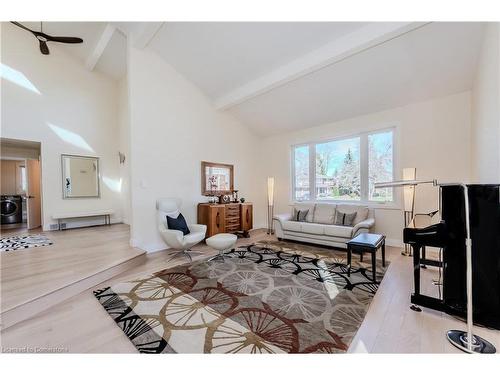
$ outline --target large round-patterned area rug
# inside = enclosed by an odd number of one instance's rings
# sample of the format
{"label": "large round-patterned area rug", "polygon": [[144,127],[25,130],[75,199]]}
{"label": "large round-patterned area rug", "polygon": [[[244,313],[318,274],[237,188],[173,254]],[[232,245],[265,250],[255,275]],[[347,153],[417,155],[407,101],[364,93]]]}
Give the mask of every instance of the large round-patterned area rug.
{"label": "large round-patterned area rug", "polygon": [[[95,291],[94,295],[139,351],[143,353],[338,353],[345,352],[362,322],[379,284],[371,281],[372,275],[368,264],[354,262],[348,278],[345,262],[345,252],[315,248],[310,246],[277,242],[261,242],[231,250],[224,261],[200,261],[163,270],[154,274]],[[377,281],[381,281],[386,269],[378,264]]]}

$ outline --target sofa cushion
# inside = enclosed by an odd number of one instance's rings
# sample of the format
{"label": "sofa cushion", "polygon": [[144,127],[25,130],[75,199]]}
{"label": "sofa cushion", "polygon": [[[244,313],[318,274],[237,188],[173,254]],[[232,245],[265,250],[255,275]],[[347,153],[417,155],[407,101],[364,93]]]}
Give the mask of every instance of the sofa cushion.
{"label": "sofa cushion", "polygon": [[283,223],[283,229],[289,231],[301,232],[301,222],[293,221],[286,221],[284,222]]}
{"label": "sofa cushion", "polygon": [[328,226],[323,224],[309,223],[301,223],[301,231],[304,233],[320,235],[324,235],[325,231],[325,227],[327,227]]}
{"label": "sofa cushion", "polygon": [[[294,205],[294,209],[303,211],[308,210],[309,210],[307,215],[306,218],[306,222],[312,222],[315,208],[315,204],[313,203],[300,202],[296,202]],[[293,214],[293,209],[292,211],[292,216]]]}
{"label": "sofa cushion", "polygon": [[351,204],[341,204],[337,205],[337,211],[344,213],[351,213],[356,212],[356,215],[353,222],[353,225],[355,225],[362,221],[366,220],[368,216],[369,210],[367,206]]}
{"label": "sofa cushion", "polygon": [[324,231],[325,235],[335,237],[351,238],[352,232],[353,227],[346,226],[332,225],[326,225],[328,226],[324,226]]}
{"label": "sofa cushion", "polygon": [[317,203],[315,209],[313,219],[314,224],[315,223],[322,224],[333,224],[336,206],[335,204],[321,203]]}

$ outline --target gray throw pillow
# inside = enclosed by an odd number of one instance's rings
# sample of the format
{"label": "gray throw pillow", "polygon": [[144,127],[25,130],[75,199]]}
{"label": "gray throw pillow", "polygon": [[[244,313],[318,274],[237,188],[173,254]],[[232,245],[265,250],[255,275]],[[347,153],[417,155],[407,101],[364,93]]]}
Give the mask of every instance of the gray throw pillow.
{"label": "gray throw pillow", "polygon": [[345,214],[340,212],[337,210],[335,214],[334,220],[333,224],[336,225],[343,225],[344,217]]}
{"label": "gray throw pillow", "polygon": [[335,225],[346,226],[352,226],[357,213],[358,212],[348,213],[344,213],[340,211],[337,210],[335,216],[334,223]]}
{"label": "gray throw pillow", "polygon": [[293,221],[304,222],[306,221],[306,219],[309,210],[297,210],[295,207],[294,210]]}
{"label": "gray throw pillow", "polygon": [[354,213],[345,213],[344,216],[344,225],[347,226],[353,226],[353,223],[355,218],[357,214],[357,212],[352,212]]}

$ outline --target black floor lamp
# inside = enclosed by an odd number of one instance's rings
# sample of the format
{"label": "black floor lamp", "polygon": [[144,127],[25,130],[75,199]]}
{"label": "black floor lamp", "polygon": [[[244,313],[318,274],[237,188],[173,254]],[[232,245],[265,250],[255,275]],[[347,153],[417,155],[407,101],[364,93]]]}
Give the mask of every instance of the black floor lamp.
{"label": "black floor lamp", "polygon": [[470,235],[469,200],[468,193],[468,189],[467,185],[462,183],[444,184],[437,183],[437,180],[405,180],[382,183],[375,183],[375,188],[414,186],[422,184],[432,184],[435,186],[454,185],[458,185],[462,187],[464,196],[465,213],[466,221],[466,238],[465,242],[466,248],[466,279],[467,301],[467,331],[457,330],[449,330],[447,333],[447,339],[456,347],[468,353],[495,353],[496,349],[490,342],[478,336],[473,334],[473,309],[472,286],[472,243]]}

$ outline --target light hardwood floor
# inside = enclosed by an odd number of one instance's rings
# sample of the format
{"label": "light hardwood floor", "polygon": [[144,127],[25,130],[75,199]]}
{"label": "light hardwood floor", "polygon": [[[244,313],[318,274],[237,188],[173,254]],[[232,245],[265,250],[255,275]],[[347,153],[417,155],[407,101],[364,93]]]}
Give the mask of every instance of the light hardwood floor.
{"label": "light hardwood floor", "polygon": [[[106,353],[136,353],[135,348],[92,295],[92,289],[112,285],[139,275],[147,274],[182,263],[185,259],[179,258],[166,262],[170,256],[167,250],[146,255],[145,263],[127,271],[95,287],[73,297],[28,320],[6,329],[0,333],[0,344],[4,351],[9,348],[47,348],[60,351]],[[400,248],[387,247],[387,258],[391,263],[361,327],[350,347],[350,352],[423,353],[435,353],[460,352],[447,342],[445,334],[448,329],[464,329],[466,324],[444,314],[426,309],[419,313],[410,310],[409,298],[412,288],[412,266],[411,259],[400,255]],[[500,332],[478,327],[475,332],[493,343],[500,349]],[[426,293],[436,293],[436,288],[431,281],[438,273],[430,268],[423,272],[424,276],[423,286]],[[237,244],[242,245],[273,238],[262,231],[253,231],[249,239],[239,239]],[[88,244],[85,232],[91,238],[96,229],[92,228],[75,235],[75,240],[82,246],[101,246]],[[200,259],[216,253],[205,245],[200,245],[195,248],[203,253],[194,259]],[[120,227],[124,236],[128,235],[128,228]],[[105,243],[111,247],[112,240]]]}
{"label": "light hardwood floor", "polygon": [[[48,232],[44,234],[53,241],[53,245],[28,249],[24,249],[0,253],[1,302],[0,307],[1,312],[11,309],[78,281],[144,254],[142,250],[131,248],[129,244],[129,226],[121,224],[116,225]],[[20,233],[2,232],[2,236],[18,235]],[[40,233],[38,229],[29,233]]]}

